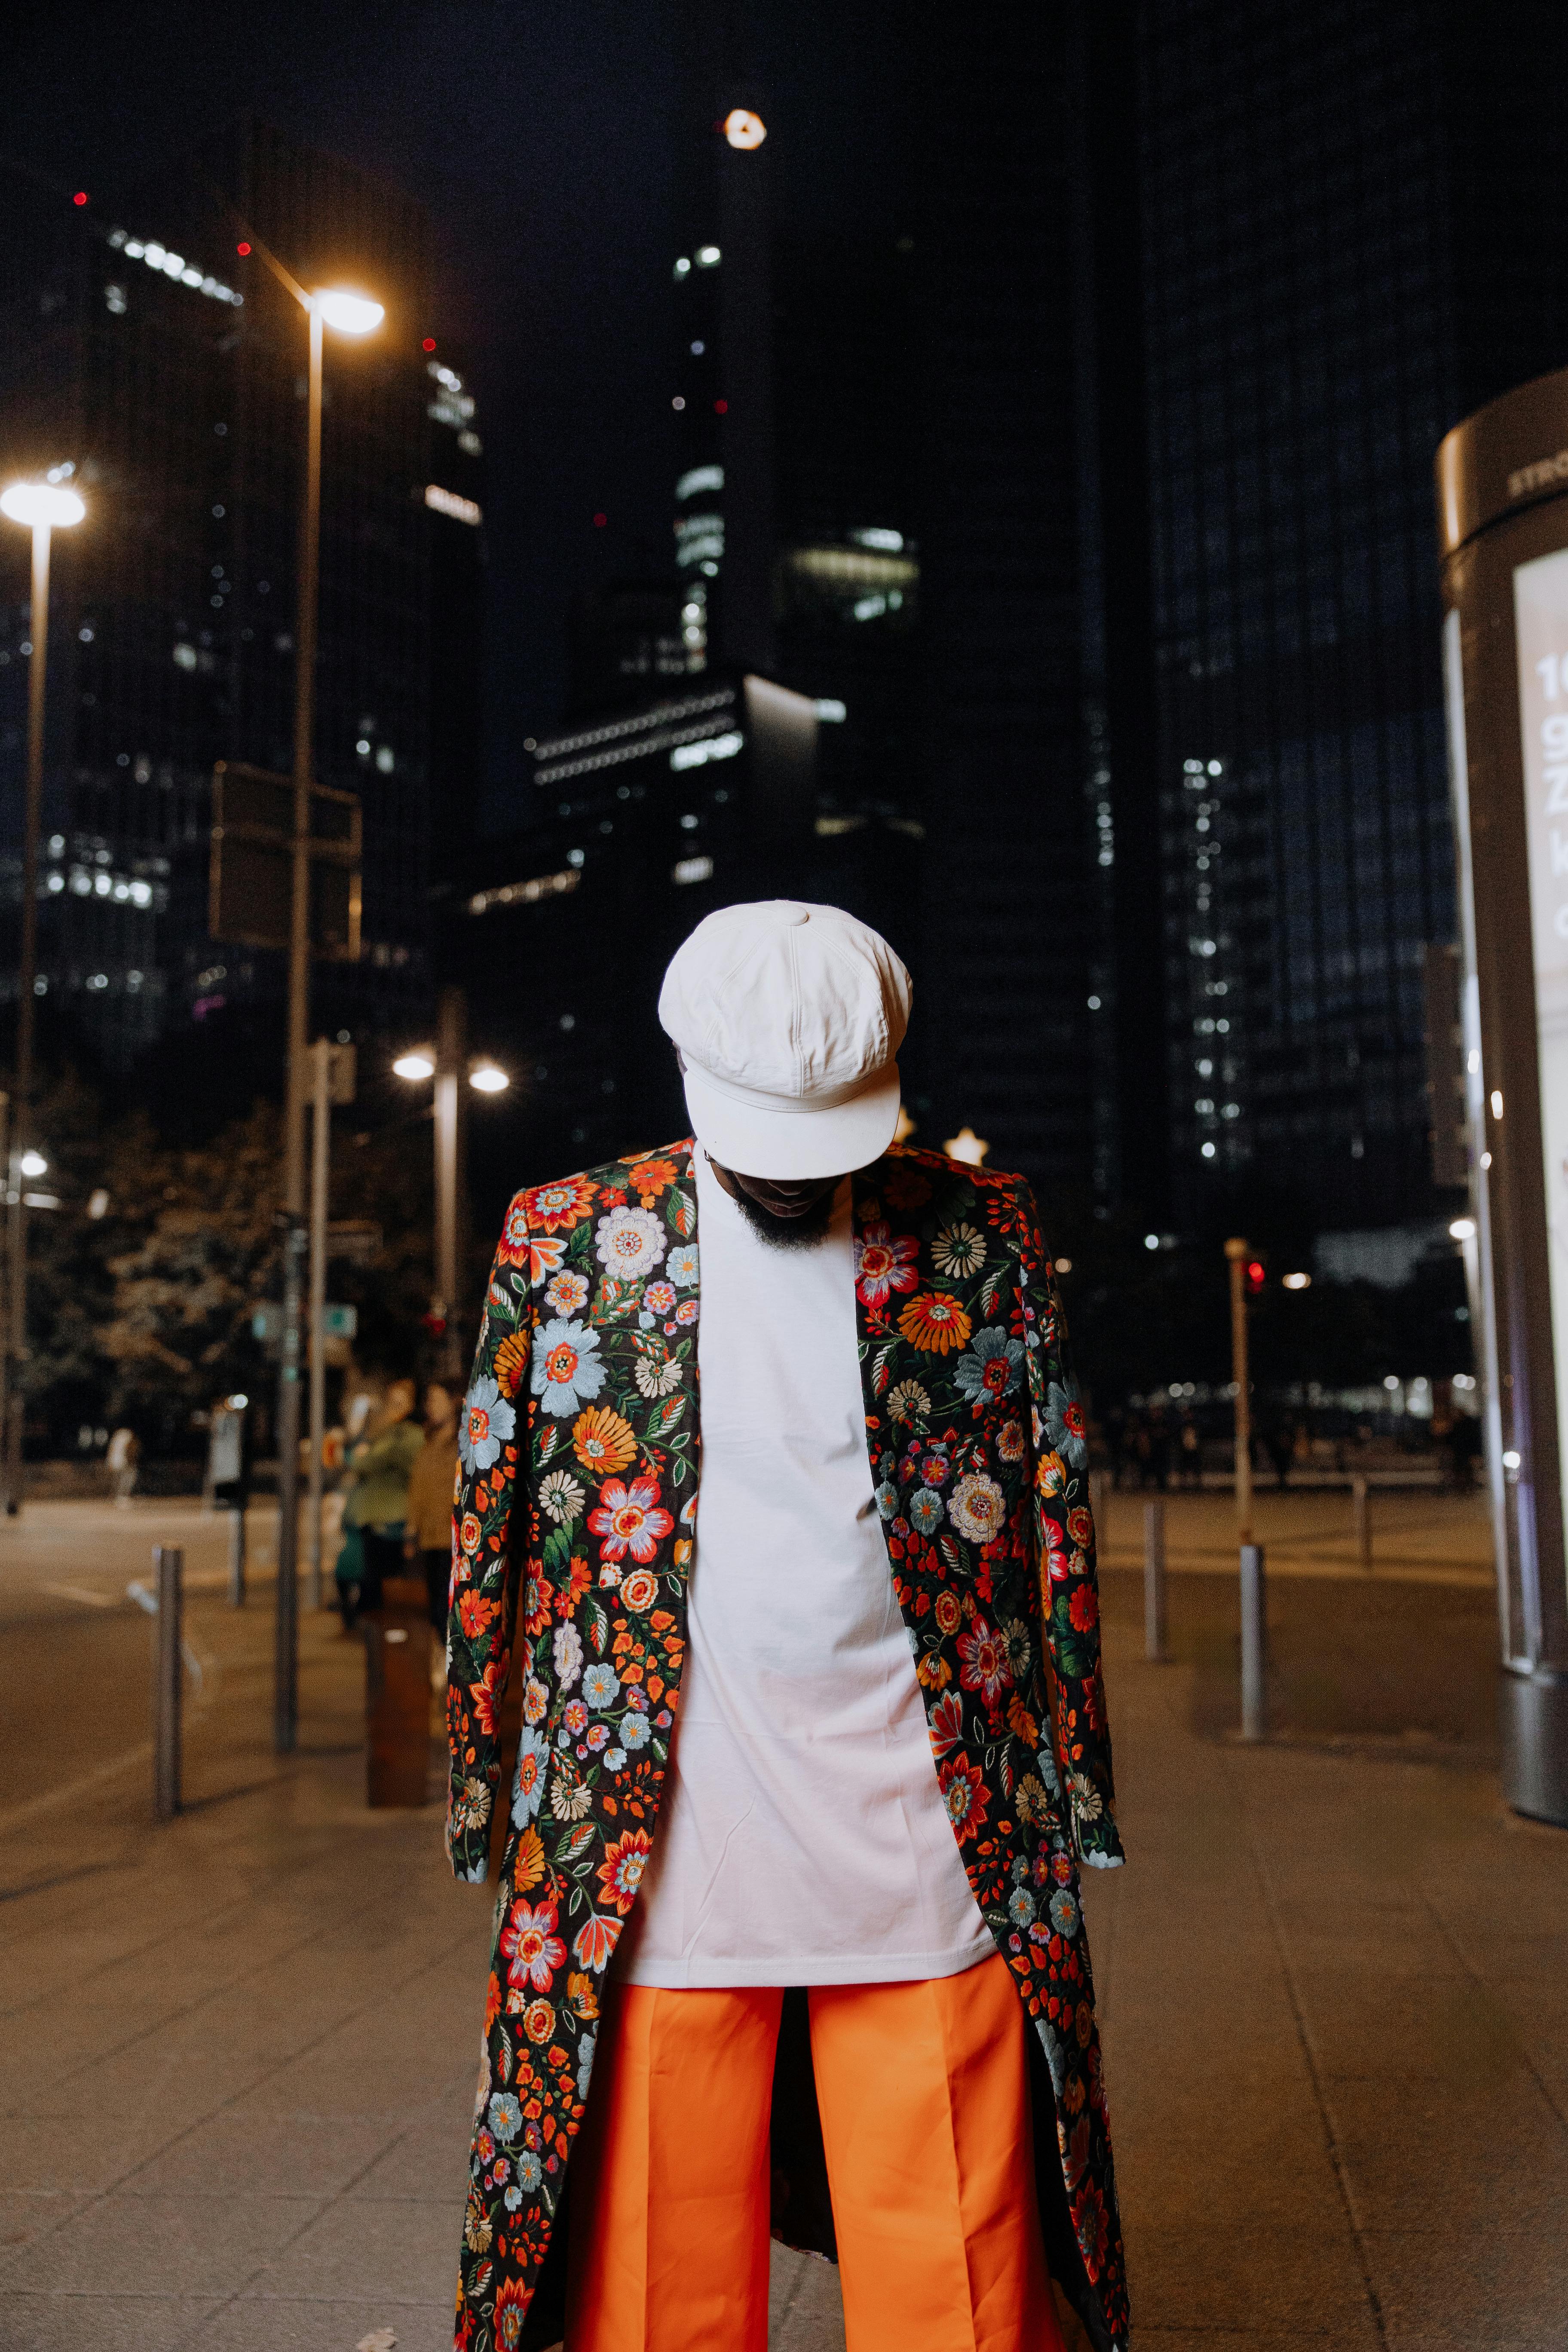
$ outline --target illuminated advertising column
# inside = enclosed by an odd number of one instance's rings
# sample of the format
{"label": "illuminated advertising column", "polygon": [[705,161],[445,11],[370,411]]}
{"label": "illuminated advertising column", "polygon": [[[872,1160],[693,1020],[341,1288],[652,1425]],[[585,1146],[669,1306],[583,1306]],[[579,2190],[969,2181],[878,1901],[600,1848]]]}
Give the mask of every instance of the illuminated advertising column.
{"label": "illuminated advertising column", "polygon": [[1457,844],[1473,1213],[1466,1249],[1483,1399],[1487,1475],[1498,1567],[1502,1660],[1500,1718],[1505,1796],[1517,1810],[1568,1826],[1568,1593],[1563,1476],[1568,1465],[1568,370],[1533,382],[1491,404],[1446,436],[1436,457],[1447,726]]}

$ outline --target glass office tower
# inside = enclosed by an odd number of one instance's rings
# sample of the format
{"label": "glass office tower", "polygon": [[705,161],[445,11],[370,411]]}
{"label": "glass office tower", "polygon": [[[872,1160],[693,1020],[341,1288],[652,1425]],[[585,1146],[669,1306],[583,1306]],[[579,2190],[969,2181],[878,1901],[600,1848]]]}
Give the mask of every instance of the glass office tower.
{"label": "glass office tower", "polygon": [[1507,383],[1557,362],[1564,343],[1568,258],[1548,200],[1555,142],[1548,100],[1568,62],[1568,21],[1545,7],[1289,6],[1268,0],[1182,0],[1142,13],[1142,219],[1173,1171],[1177,1202],[1192,1213],[1219,1188],[1243,1181],[1310,1197],[1320,1224],[1374,1224],[1433,1206],[1423,1040],[1422,949],[1455,928],[1427,466],[1447,426]]}

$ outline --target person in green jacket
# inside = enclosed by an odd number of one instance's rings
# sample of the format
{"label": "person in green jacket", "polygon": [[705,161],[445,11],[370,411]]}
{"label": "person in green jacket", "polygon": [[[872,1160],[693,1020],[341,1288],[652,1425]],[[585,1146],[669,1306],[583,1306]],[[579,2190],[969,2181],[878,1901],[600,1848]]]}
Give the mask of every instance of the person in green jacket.
{"label": "person in green jacket", "polygon": [[344,1542],[335,1572],[345,1630],[352,1630],[361,1612],[380,1606],[384,1577],[400,1573],[410,1472],[423,1444],[423,1430],[414,1417],[416,1391],[414,1381],[403,1377],[390,1383],[382,1408],[371,1420],[363,1437],[349,1449],[346,1459],[355,1482],[348,1496],[342,1517]]}

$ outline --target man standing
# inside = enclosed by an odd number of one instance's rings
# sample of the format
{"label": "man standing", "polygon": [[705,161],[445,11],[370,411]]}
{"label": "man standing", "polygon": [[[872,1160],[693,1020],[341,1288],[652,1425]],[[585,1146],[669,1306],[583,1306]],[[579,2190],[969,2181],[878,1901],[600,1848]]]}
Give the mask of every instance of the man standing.
{"label": "man standing", "polygon": [[837,910],[782,900],[710,915],[673,959],[658,1009],[680,1057],[695,1139],[518,1194],[506,1216],[463,1422],[449,1626],[450,1856],[459,1876],[485,1877],[500,1776],[499,1712],[521,1611],[521,1726],[501,1868],[457,2319],[463,2352],[510,2352],[566,2336],[568,2352],[765,2352],[769,2232],[837,2257],[848,2352],[1050,2352],[1061,2343],[1047,2272],[1060,2281],[1100,2352],[1126,2345],[1128,2306],[1078,1865],[1118,1863],[1081,1414],[1033,1198],[1024,1181],[893,1147],[910,981],[885,941]]}

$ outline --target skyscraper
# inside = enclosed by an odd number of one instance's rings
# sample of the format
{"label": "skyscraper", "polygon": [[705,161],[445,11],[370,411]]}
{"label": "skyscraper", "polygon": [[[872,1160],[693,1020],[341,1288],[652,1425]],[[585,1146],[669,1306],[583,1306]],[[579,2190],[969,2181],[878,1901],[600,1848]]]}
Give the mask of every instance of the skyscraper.
{"label": "skyscraper", "polygon": [[1568,60],[1568,19],[1548,6],[1288,6],[1279,0],[1182,0],[1141,13],[1142,287],[1146,348],[1173,1184],[1189,1215],[1219,1189],[1247,1183],[1306,1196],[1321,1223],[1375,1223],[1430,1202],[1421,951],[1453,934],[1453,875],[1439,682],[1431,465],[1441,433],[1496,391],[1561,362],[1568,326],[1568,265],[1553,207],[1554,95]]}
{"label": "skyscraper", "polygon": [[[428,991],[426,879],[432,750],[448,778],[475,756],[449,720],[432,744],[431,584],[441,579],[447,709],[477,703],[478,443],[471,395],[434,348],[426,221],[419,205],[334,160],[248,121],[104,213],[38,186],[16,192],[26,232],[12,240],[5,276],[0,442],[9,471],[69,466],[89,516],[58,564],[51,671],[39,982],[52,1026],[89,1038],[110,1066],[126,1066],[157,1039],[277,1016],[282,959],[208,938],[206,875],[211,767],[220,758],[285,772],[291,766],[296,545],[303,446],[304,313],[262,263],[264,243],[305,286],[357,282],[386,305],[385,326],[359,348],[327,339],[316,776],[361,794],[364,816],[363,953],[358,966],[318,967],[312,984],[319,1026],[384,1029]],[[21,745],[12,709],[3,748],[13,842]],[[26,689],[15,625],[0,682],[14,706]]]}

